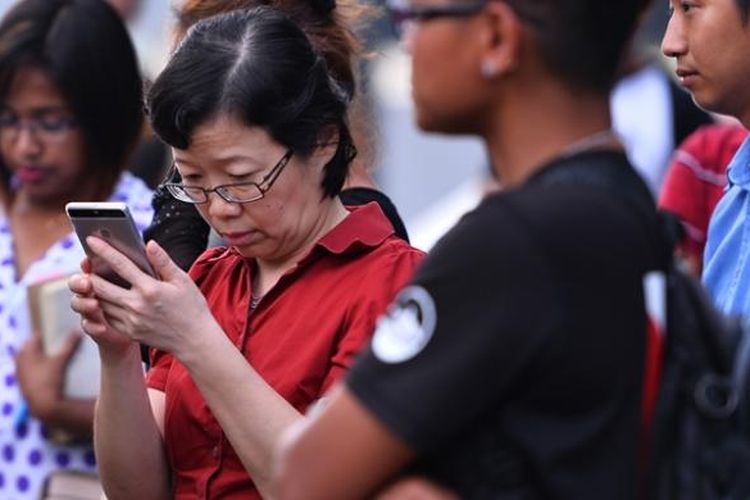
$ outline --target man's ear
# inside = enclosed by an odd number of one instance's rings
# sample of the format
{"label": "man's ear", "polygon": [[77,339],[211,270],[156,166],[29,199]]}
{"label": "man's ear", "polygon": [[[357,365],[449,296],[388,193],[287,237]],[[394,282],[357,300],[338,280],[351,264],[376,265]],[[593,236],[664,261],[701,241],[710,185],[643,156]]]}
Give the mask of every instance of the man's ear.
{"label": "man's ear", "polygon": [[514,10],[504,2],[489,1],[485,7],[485,23],[482,27],[483,31],[482,42],[482,54],[480,72],[485,79],[493,79],[513,72],[519,65],[524,34],[524,26],[521,20]]}

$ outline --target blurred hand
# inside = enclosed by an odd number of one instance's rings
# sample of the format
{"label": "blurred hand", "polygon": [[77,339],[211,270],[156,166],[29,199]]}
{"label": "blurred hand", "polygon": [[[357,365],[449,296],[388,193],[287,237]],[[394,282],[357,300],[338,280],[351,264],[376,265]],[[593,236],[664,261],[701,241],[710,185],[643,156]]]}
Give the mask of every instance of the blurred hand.
{"label": "blurred hand", "polygon": [[22,394],[27,403],[30,413],[43,421],[47,421],[54,416],[56,409],[64,399],[63,393],[64,377],[67,365],[75,352],[81,337],[81,333],[73,333],[66,339],[59,353],[49,356],[44,353],[41,340],[38,335],[34,335],[31,339],[27,341],[18,353],[16,359],[17,377]]}
{"label": "blurred hand", "polygon": [[[90,237],[87,242],[91,250],[101,258],[120,276],[132,284],[129,290],[113,284],[94,274],[87,275],[105,321],[115,330],[133,340],[171,353],[180,359],[184,353],[191,352],[202,336],[219,328],[209,309],[204,297],[191,278],[174,263],[160,246],[151,240],[146,247],[147,257],[160,279],[155,279],[143,272],[128,258],[101,239]],[[100,329],[101,318],[96,318]],[[84,286],[79,289],[85,293]]]}

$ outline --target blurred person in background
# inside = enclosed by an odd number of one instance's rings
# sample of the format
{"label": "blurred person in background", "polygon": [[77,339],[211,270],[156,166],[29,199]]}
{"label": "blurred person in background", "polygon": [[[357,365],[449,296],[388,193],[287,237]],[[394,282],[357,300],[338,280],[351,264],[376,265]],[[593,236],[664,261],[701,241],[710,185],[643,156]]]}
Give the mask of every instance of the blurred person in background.
{"label": "blurred person in background", "polygon": [[[377,189],[369,172],[373,159],[373,127],[369,121],[365,104],[358,96],[358,84],[357,63],[364,50],[354,31],[358,24],[372,14],[368,9],[351,0],[317,0],[313,1],[299,0],[264,1],[260,0],[186,0],[176,7],[177,23],[174,34],[176,45],[183,38],[191,26],[202,19],[222,13],[266,4],[285,12],[306,34],[315,48],[327,62],[331,72],[350,102],[349,118],[354,142],[359,153],[353,161],[340,197],[345,206],[357,206],[376,201],[391,222],[397,235],[408,242],[408,234],[396,208],[388,197]],[[187,270],[193,262],[206,248],[209,238],[209,228],[193,207],[172,197],[162,188],[153,201],[156,213],[152,226],[147,230],[147,238],[156,240],[183,269]],[[175,171],[172,181],[179,181],[179,173]]]}
{"label": "blurred person in background", "polygon": [[[95,442],[107,498],[256,498],[268,492],[271,453],[281,432],[318,401],[343,374],[374,329],[375,321],[412,274],[423,255],[398,237],[377,203],[346,209],[338,197],[355,151],[347,125],[348,96],[302,30],[282,13],[266,6],[212,17],[193,26],[149,91],[147,103],[154,131],[171,146],[181,181],[164,186],[173,197],[193,205],[229,246],[208,250],[185,275],[155,242],[148,243],[147,253],[161,280],[146,276],[122,255],[95,237],[88,244],[133,286],[128,291],[89,273],[72,279],[73,307],[84,316],[84,330],[97,341],[103,366],[102,389],[96,413]],[[137,341],[155,347],[146,381],[141,374]]]}
{"label": "blurred person in background", "polygon": [[[146,182],[149,187],[156,188],[163,179],[168,169],[170,158],[168,147],[156,137],[146,121],[144,123],[142,134],[128,164],[128,168],[132,173]],[[157,48],[153,37],[147,40],[142,39],[139,31],[133,29],[133,23],[141,15],[144,4],[142,0],[107,0],[118,13],[125,22],[131,33],[131,37],[136,45],[136,51],[142,58],[140,62],[144,65],[145,79],[148,86],[151,76],[146,67],[153,68],[156,64],[153,60],[158,60],[161,53]]]}
{"label": "blurred person in background", "polygon": [[637,172],[643,177],[656,199],[660,192],[672,154],[688,135],[701,126],[713,123],[713,118],[706,112],[695,105],[689,94],[674,81],[658,52],[658,46],[664,31],[666,10],[662,2],[654,2],[650,8],[644,13],[621,66],[617,82],[610,97],[613,127],[622,140],[629,158]]}
{"label": "blurred person in background", "polygon": [[273,487],[276,498],[363,498],[379,490],[402,471],[422,475],[464,498],[632,499],[637,496],[638,449],[646,328],[643,277],[660,264],[659,226],[651,193],[630,164],[611,127],[608,98],[622,57],[645,3],[640,0],[514,0],[485,2],[421,0],[392,6],[395,18],[406,23],[405,40],[412,57],[412,84],[417,123],[423,130],[454,134],[475,134],[484,140],[504,190],[486,197],[476,210],[468,214],[435,246],[409,285],[381,319],[371,342],[320,412],[288,432]]}
{"label": "blurred person in background", "polygon": [[[77,200],[114,200],[127,202],[141,229],[151,220],[150,189],[123,170],[143,123],[141,82],[133,48],[119,16],[101,0],[22,0],[6,13],[0,24],[0,157],[6,194],[0,219],[0,326],[0,496],[4,498],[38,498],[43,482],[51,471],[63,469],[94,471],[95,461],[91,444],[94,400],[69,400],[62,395],[63,375],[80,334],[71,337],[60,354],[51,357],[44,355],[39,337],[32,334],[28,310],[28,288],[39,281],[77,271],[84,254],[63,209],[67,202]],[[81,445],[55,443],[49,437],[58,429],[83,440]]]}

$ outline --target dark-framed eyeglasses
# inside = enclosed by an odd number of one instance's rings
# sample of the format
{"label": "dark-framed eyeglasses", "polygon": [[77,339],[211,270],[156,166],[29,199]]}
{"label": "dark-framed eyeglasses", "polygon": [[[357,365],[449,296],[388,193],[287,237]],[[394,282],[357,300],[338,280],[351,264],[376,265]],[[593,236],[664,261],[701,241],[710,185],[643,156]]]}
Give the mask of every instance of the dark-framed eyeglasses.
{"label": "dark-framed eyeglasses", "polygon": [[[411,24],[446,17],[469,17],[479,14],[491,0],[478,0],[472,1],[458,0],[458,3],[453,3],[441,5],[411,5],[409,0],[386,0],[386,7],[391,18],[396,36],[401,37]],[[536,29],[543,29],[545,25],[542,19],[525,9],[520,8],[517,2],[508,2],[519,17]]]}
{"label": "dark-framed eyeglasses", "polygon": [[38,116],[26,117],[22,117],[7,108],[0,110],[0,141],[6,142],[15,142],[19,137],[22,130],[26,129],[32,134],[35,139],[46,144],[55,144],[65,140],[66,136],[69,131],[78,127],[78,121],[73,117],[66,114],[55,113],[43,113]]}
{"label": "dark-framed eyeglasses", "polygon": [[257,183],[252,181],[220,185],[209,189],[197,186],[191,186],[178,183],[165,183],[161,185],[176,199],[190,204],[202,204],[208,202],[209,194],[214,192],[225,201],[231,203],[249,203],[262,199],[277,179],[294,154],[290,148],[261,181]]}
{"label": "dark-framed eyeglasses", "polygon": [[477,14],[482,11],[488,1],[485,0],[473,2],[464,2],[439,5],[411,5],[408,1],[400,0],[388,0],[386,4],[395,32],[399,37],[403,35],[410,25],[414,23],[423,22],[444,17],[469,17]]}

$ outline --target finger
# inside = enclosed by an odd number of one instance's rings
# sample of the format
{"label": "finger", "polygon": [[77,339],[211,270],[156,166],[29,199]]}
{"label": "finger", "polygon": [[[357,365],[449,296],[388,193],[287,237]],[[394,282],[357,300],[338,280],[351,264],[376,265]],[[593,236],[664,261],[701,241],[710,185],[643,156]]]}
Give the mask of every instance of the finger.
{"label": "finger", "polygon": [[146,251],[148,259],[159,277],[165,281],[169,281],[181,278],[185,273],[174,262],[163,248],[155,241],[151,239],[146,246]]}
{"label": "finger", "polygon": [[86,241],[90,249],[112,268],[118,275],[130,283],[134,286],[146,279],[153,279],[144,273],[127,257],[103,240],[92,236],[88,236]]}
{"label": "finger", "polygon": [[93,293],[93,287],[91,283],[90,279],[88,275],[80,274],[74,274],[68,281],[68,286],[71,291],[75,294],[82,295],[88,295]]}
{"label": "finger", "polygon": [[98,321],[83,318],[81,322],[81,328],[83,332],[90,336],[95,337],[99,335],[102,335],[107,332],[108,326],[106,323]]}
{"label": "finger", "polygon": [[40,335],[34,334],[23,344],[18,354],[27,356],[30,355],[39,355],[43,353],[43,349],[41,337]]}
{"label": "finger", "polygon": [[131,336],[127,334],[127,324],[119,319],[114,318],[108,323],[113,330],[124,339],[131,341],[135,341]]}
{"label": "finger", "polygon": [[69,335],[65,340],[59,352],[53,357],[57,360],[64,365],[68,365],[67,364],[75,352],[82,338],[78,332],[74,332]]}
{"label": "finger", "polygon": [[92,284],[93,292],[96,298],[112,303],[123,304],[128,296],[129,291],[97,275],[93,274],[88,276]]}
{"label": "finger", "polygon": [[[106,322],[113,326],[115,321],[121,325],[125,323],[127,319],[128,315],[127,311],[117,305],[108,303],[103,301],[101,304],[102,313],[102,317],[106,320]],[[122,330],[121,326],[117,329]]]}
{"label": "finger", "polygon": [[101,311],[99,300],[93,297],[74,295],[71,301],[71,309],[75,312],[88,319],[92,319],[102,312]]}

